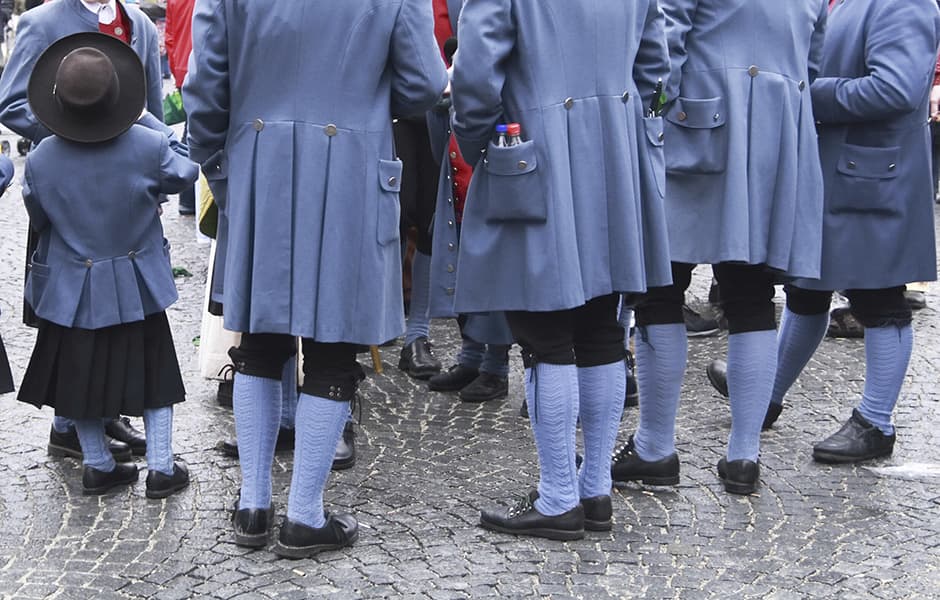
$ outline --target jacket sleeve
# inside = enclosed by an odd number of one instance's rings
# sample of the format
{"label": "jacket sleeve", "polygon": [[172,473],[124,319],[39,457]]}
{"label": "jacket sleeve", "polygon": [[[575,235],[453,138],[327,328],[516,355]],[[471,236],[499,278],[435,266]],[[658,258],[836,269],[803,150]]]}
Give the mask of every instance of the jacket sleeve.
{"label": "jacket sleeve", "polygon": [[190,58],[189,73],[184,84],[183,95],[188,121],[188,143],[191,158],[205,169],[211,158],[218,161],[218,155],[225,147],[229,126],[230,101],[227,29],[224,0],[197,0],[193,18],[193,51]]}
{"label": "jacket sleeve", "polygon": [[158,35],[155,25],[147,18],[140,20],[146,32],[148,55],[142,58],[144,62],[147,87],[147,110],[162,121],[163,117],[163,111],[162,72],[160,62]]}
{"label": "jacket sleeve", "polygon": [[173,151],[167,138],[164,138],[161,148],[160,171],[160,192],[167,195],[176,194],[192,186],[198,177],[199,167],[195,163]]}
{"label": "jacket sleeve", "polygon": [[176,28],[176,20],[179,19],[178,10],[178,3],[173,0],[167,0],[166,5],[164,36],[164,45],[167,55],[170,57],[174,55],[174,50],[177,43]]}
{"label": "jacket sleeve", "polygon": [[[933,2],[921,3],[910,0],[902,3],[883,3],[874,11],[866,28],[868,34],[864,41],[864,60],[869,74],[859,78],[825,77],[816,79],[811,88],[815,118],[822,123],[832,124],[882,120],[919,110],[927,88],[931,83],[935,67],[934,56],[937,50],[937,7]],[[924,16],[924,8],[929,8],[933,14]]]}
{"label": "jacket sleeve", "polygon": [[403,0],[392,34],[389,63],[392,74],[392,114],[404,117],[422,115],[440,99],[447,84],[447,75],[434,34],[433,11],[429,0]]}
{"label": "jacket sleeve", "polygon": [[0,155],[0,194],[4,193],[10,184],[14,176],[15,170],[13,162],[7,157],[3,155]]}
{"label": "jacket sleeve", "polygon": [[188,147],[185,143],[180,141],[173,129],[166,125],[152,114],[147,111],[136,123],[153,130],[164,134],[168,140],[170,149],[179,155],[185,158],[189,158],[189,152]]}
{"label": "jacket sleeve", "polygon": [[22,189],[24,203],[28,213],[30,222],[30,226],[34,231],[39,232],[49,226],[50,222],[47,214],[33,191],[31,167],[29,159],[27,158]]}
{"label": "jacket sleeve", "polygon": [[823,56],[825,33],[828,15],[828,0],[820,0],[820,11],[811,37],[808,61],[808,80],[811,84],[818,76]]}
{"label": "jacket sleeve", "polygon": [[453,94],[454,109],[453,130],[459,143],[461,152],[469,164],[475,165],[493,134],[494,127],[504,115],[502,93],[506,78],[505,65],[506,59],[513,50],[516,42],[516,27],[511,14],[511,0],[467,0],[461,13],[459,21],[459,35],[460,45],[454,59],[453,82]]}
{"label": "jacket sleeve", "polygon": [[693,26],[698,5],[698,0],[672,0],[662,6],[665,14],[665,28],[670,60],[670,69],[668,80],[663,88],[669,103],[679,97],[681,86],[682,71],[687,60],[686,39]]}
{"label": "jacket sleeve", "polygon": [[0,79],[0,123],[36,144],[52,133],[38,121],[32,112],[27,100],[27,87],[30,75],[37,60],[49,44],[41,23],[37,23],[30,13],[24,13],[18,22],[16,42],[8,62]]}
{"label": "jacket sleeve", "polygon": [[665,35],[665,17],[659,6],[658,0],[649,0],[648,10],[643,33],[634,63],[633,77],[645,106],[649,106],[650,101],[660,80],[665,84],[669,77],[670,63],[669,53]]}

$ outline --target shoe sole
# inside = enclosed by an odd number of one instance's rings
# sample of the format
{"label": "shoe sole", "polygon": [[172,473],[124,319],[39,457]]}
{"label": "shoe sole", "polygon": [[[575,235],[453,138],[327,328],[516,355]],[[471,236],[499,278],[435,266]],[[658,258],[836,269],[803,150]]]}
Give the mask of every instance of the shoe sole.
{"label": "shoe sole", "polygon": [[461,395],[458,396],[460,401],[468,403],[481,403],[490,401],[498,399],[502,399],[508,397],[508,390],[502,393],[485,397],[473,397],[467,398]]}
{"label": "shoe sole", "polygon": [[730,481],[730,480],[721,479],[726,492],[738,495],[750,495],[756,492],[758,487],[758,482],[751,483]]}
{"label": "shoe sole", "polygon": [[585,519],[584,524],[584,529],[587,531],[593,531],[597,532],[604,531],[608,531],[612,530],[612,520],[610,519],[603,521],[591,520]]}
{"label": "shoe sole", "polygon": [[628,483],[632,482],[637,483],[641,483],[645,485],[660,486],[675,486],[679,484],[680,480],[679,475],[662,477],[652,476],[642,476],[633,478],[621,479],[614,479],[612,482],[615,487],[623,487]]}
{"label": "shoe sole", "polygon": [[434,384],[429,382],[428,387],[429,391],[444,392],[458,392],[462,390],[469,385],[472,381],[463,384],[458,387],[453,385],[447,385],[443,386]]}
{"label": "shoe sole", "polygon": [[235,532],[234,537],[235,544],[241,547],[254,548],[262,548],[266,546],[270,537],[271,530],[267,530],[260,534],[247,534]]}
{"label": "shoe sole", "polygon": [[352,545],[358,540],[359,534],[357,529],[346,542],[339,544],[323,544],[299,547],[283,545],[279,539],[273,546],[272,551],[279,556],[290,559],[298,559],[309,558],[325,551],[338,550]]}
{"label": "shoe sole", "polygon": [[485,529],[496,532],[509,534],[543,538],[560,541],[569,541],[583,539],[584,535],[584,529],[578,530],[563,530],[546,528],[518,529],[507,528],[481,520],[480,524]]}
{"label": "shoe sole", "polygon": [[[83,453],[74,451],[73,449],[67,447],[50,444],[47,447],[47,455],[50,456],[60,458],[67,457],[74,458],[78,460],[83,460]],[[112,453],[112,456],[116,462],[121,463],[131,462],[133,459],[133,453],[129,451],[125,453]]]}
{"label": "shoe sole", "polygon": [[893,453],[893,447],[892,449],[875,453],[870,453],[859,456],[851,456],[838,454],[822,451],[813,450],[813,459],[817,462],[828,464],[847,464],[889,456]]}
{"label": "shoe sole", "polygon": [[190,483],[188,480],[186,483],[173,486],[164,490],[160,490],[154,491],[149,488],[148,487],[145,493],[146,497],[150,499],[162,499],[170,496],[188,487]]}
{"label": "shoe sole", "polygon": [[335,460],[332,462],[331,469],[333,471],[338,471],[347,470],[355,466],[356,462],[356,458],[354,457],[350,459],[339,460]]}
{"label": "shoe sole", "polygon": [[432,370],[426,370],[426,371],[410,369],[405,366],[401,363],[399,363],[399,369],[406,374],[415,379],[426,381],[435,375],[440,374],[440,369]]}
{"label": "shoe sole", "polygon": [[706,375],[710,383],[715,391],[725,398],[729,398],[729,393],[726,386],[722,387],[715,377],[709,369],[706,369]]}
{"label": "shoe sole", "polygon": [[114,482],[107,485],[93,488],[83,488],[83,495],[103,495],[115,488],[128,485],[132,485],[138,481],[139,473],[132,478],[129,477],[125,480]]}

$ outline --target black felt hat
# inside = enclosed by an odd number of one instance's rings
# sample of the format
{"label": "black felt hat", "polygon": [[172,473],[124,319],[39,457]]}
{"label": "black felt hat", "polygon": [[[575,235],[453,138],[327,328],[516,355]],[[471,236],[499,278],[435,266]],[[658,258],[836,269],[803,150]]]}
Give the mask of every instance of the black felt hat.
{"label": "black felt hat", "polygon": [[60,39],[45,50],[36,63],[28,83],[28,98],[32,111],[41,123],[58,136],[77,142],[92,143],[113,139],[131,127],[140,117],[146,103],[146,88],[144,68],[135,51],[122,41],[109,35],[95,32],[83,32]]}

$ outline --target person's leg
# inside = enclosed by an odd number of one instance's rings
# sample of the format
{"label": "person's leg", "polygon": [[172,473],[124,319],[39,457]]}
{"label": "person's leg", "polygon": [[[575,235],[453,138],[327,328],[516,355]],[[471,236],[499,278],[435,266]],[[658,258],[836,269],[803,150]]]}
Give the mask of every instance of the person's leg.
{"label": "person's leg", "polygon": [[147,440],[147,447],[146,456],[149,471],[172,475],[174,471],[174,461],[172,445],[173,406],[158,408],[144,410],[144,423]]}
{"label": "person's leg", "polygon": [[[642,462],[657,462],[675,458],[675,423],[679,403],[681,386],[687,362],[687,340],[682,309],[685,291],[689,286],[694,265],[682,263],[672,263],[673,285],[651,289],[638,300],[636,308],[637,330],[636,342],[638,383],[641,398],[639,424],[625,455],[622,451],[619,458],[628,459],[632,449]],[[614,472],[614,480],[621,481],[636,479],[635,474],[620,468],[621,473]],[[678,463],[676,459],[673,476],[671,468],[667,480],[677,479]]]}
{"label": "person's leg", "polygon": [[[787,300],[777,338],[778,355],[777,367],[768,415],[778,414],[785,396],[825,336],[829,321],[829,308],[832,292],[808,290],[788,284],[785,288]],[[764,422],[767,427],[777,418],[773,417],[770,423]]]}
{"label": "person's leg", "polygon": [[[609,496],[611,488],[610,458],[615,444],[623,408],[623,401],[626,379],[623,342],[624,331],[617,319],[618,295],[611,295],[593,299],[575,312],[574,341],[579,387],[579,412],[584,442],[584,459],[579,476],[579,492],[582,499]],[[603,519],[593,519],[607,522],[611,515],[605,514]]]}
{"label": "person's leg", "polygon": [[456,363],[446,371],[433,376],[429,380],[429,389],[433,391],[457,391],[461,390],[474,381],[479,375],[479,371],[483,361],[486,348],[484,344],[477,342],[468,336],[464,330],[467,319],[467,315],[461,315],[456,319],[461,333],[461,347],[456,358]]}
{"label": "person's leg", "polygon": [[297,373],[297,355],[295,354],[286,361],[284,366],[281,378],[282,401],[279,428],[282,430],[293,430],[295,425],[295,415],[298,404]]}
{"label": "person's leg", "polygon": [[912,314],[903,294],[903,287],[875,290],[847,290],[846,294],[850,300],[852,313],[865,328],[866,372],[862,398],[853,414],[840,431],[814,446],[814,459],[824,462],[852,462],[892,454],[895,438],[895,431],[892,421],[892,414],[898,399],[913,348]]}
{"label": "person's leg", "polygon": [[116,463],[110,450],[104,428],[104,424],[100,418],[73,419],[74,426],[81,445],[83,457],[83,471],[82,482],[84,494],[102,494],[119,485],[134,483],[138,478],[138,471],[136,465],[132,463]]}
{"label": "person's leg", "polygon": [[292,336],[277,334],[243,334],[239,346],[229,351],[236,371],[234,382],[233,404],[242,480],[240,500],[238,506],[240,510],[268,510],[272,503],[271,470],[281,415],[282,394],[281,379],[285,363],[295,351],[296,341]]}
{"label": "person's leg", "polygon": [[732,416],[732,429],[729,437],[727,462],[742,460],[757,462],[759,453],[759,436],[770,400],[777,363],[776,322],[773,302],[774,292],[774,276],[764,265],[744,265],[733,263],[722,263],[712,267],[722,292],[722,308],[729,324],[728,353],[728,385]]}

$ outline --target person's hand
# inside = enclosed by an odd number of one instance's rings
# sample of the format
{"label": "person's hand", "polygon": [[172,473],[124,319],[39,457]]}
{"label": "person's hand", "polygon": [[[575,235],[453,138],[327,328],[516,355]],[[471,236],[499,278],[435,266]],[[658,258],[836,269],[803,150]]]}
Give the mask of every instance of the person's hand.
{"label": "person's hand", "polygon": [[930,119],[935,122],[940,122],[940,85],[935,85],[931,88],[930,97]]}

